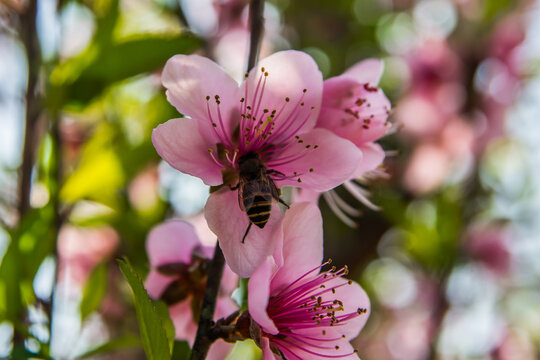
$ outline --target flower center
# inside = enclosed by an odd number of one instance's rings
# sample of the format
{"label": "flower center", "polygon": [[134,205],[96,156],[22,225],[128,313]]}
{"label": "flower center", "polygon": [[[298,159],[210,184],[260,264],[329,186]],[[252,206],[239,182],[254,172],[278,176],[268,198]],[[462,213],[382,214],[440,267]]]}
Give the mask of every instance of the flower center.
{"label": "flower center", "polygon": [[[299,160],[309,152],[317,149],[319,145],[305,143],[301,136],[297,134],[304,126],[310,118],[315,107],[309,107],[305,105],[305,99],[308,89],[303,89],[300,94],[291,94],[291,97],[285,97],[273,106],[266,108],[263,104],[268,105],[268,96],[267,83],[269,72],[262,66],[254,90],[250,91],[248,79],[250,75],[245,75],[244,97],[240,98],[239,113],[239,120],[233,131],[228,130],[220,109],[221,99],[217,93],[212,99],[211,95],[206,96],[208,119],[219,142],[214,149],[209,147],[208,151],[214,162],[221,167],[238,170],[238,159],[247,153],[256,153],[267,167],[271,170]],[[286,174],[277,171],[271,174],[274,180],[281,180],[293,178],[301,182],[300,176],[308,172],[313,172],[313,169],[299,169]],[[298,144],[302,144],[303,151],[286,152]]]}

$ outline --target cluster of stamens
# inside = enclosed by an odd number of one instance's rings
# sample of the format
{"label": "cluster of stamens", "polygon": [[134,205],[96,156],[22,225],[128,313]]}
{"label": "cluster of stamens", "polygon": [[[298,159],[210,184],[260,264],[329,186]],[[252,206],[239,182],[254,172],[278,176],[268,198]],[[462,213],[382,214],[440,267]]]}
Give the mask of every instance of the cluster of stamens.
{"label": "cluster of stamens", "polygon": [[[368,98],[364,97],[357,97],[352,106],[346,107],[343,109],[346,114],[351,116],[342,119],[342,125],[344,126],[354,121],[362,121],[362,129],[369,130],[373,123],[373,120],[379,110],[380,109],[371,109],[372,105]],[[378,92],[380,89],[376,86],[370,86],[369,83],[365,83],[363,87],[364,90],[369,93]],[[385,107],[383,110],[387,116],[390,112],[390,109]],[[365,115],[366,111],[368,111],[370,115]],[[353,96],[352,93],[349,95]]]}
{"label": "cluster of stamens", "polygon": [[[312,151],[318,148],[318,144],[304,144],[305,151],[287,155],[283,154],[297,143],[305,143],[297,133],[301,130],[309,119],[315,107],[306,108],[304,98],[308,90],[304,89],[296,101],[292,101],[290,97],[285,97],[280,105],[273,109],[263,108],[262,104],[269,72],[263,67],[262,68],[255,88],[250,97],[247,80],[249,73],[244,74],[246,79],[244,96],[240,100],[239,108],[240,116],[237,127],[233,130],[227,129],[220,108],[221,100],[220,95],[206,96],[208,119],[218,140],[222,147],[215,149],[209,148],[208,151],[214,162],[221,167],[237,169],[239,157],[250,152],[256,152],[269,169],[287,164],[298,160],[306,155],[308,151]],[[288,174],[277,173],[272,176],[279,180],[294,178],[299,182],[303,182],[300,177],[308,171],[301,173],[295,172]],[[309,173],[315,170],[310,168]],[[211,105],[215,102],[215,108]]]}
{"label": "cluster of stamens", "polygon": [[[341,339],[327,337],[326,327],[338,327],[351,319],[365,314],[367,310],[363,308],[359,308],[352,312],[347,312],[342,301],[333,297],[338,289],[344,286],[351,285],[352,281],[336,283],[334,279],[347,275],[349,270],[346,266],[338,270],[334,267],[315,276],[311,275],[322,267],[331,263],[331,260],[308,272],[270,298],[267,312],[279,331],[278,335],[271,336],[273,344],[280,348],[284,348],[295,356],[294,349],[324,357],[345,357],[352,354],[346,354],[338,356],[330,356],[314,352],[306,347],[306,337],[298,334],[295,330],[322,327],[321,336],[314,338],[307,338],[316,342],[309,341],[309,348],[317,348],[327,350],[335,347],[339,351],[339,346],[328,344]],[[340,337],[345,339],[345,334]]]}

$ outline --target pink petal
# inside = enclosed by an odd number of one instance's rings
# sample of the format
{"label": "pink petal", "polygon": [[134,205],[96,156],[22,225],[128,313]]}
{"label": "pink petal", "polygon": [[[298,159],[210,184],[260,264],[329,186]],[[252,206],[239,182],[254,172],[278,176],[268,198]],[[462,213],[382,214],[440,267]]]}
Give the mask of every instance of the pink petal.
{"label": "pink petal", "polygon": [[385,152],[379,144],[373,143],[367,143],[360,146],[359,147],[363,154],[362,160],[356,172],[354,177],[358,177],[367,172],[374,170],[382,164],[384,160],[385,156]]}
{"label": "pink petal", "polygon": [[[211,104],[215,105],[215,95],[219,95],[221,102],[220,107],[223,114],[227,114],[223,121],[228,121],[228,116],[240,100],[236,98],[238,87],[237,82],[228,75],[220,66],[209,59],[198,55],[177,55],[168,60],[164,68],[162,75],[162,85],[167,88],[166,94],[170,103],[176,107],[179,112],[190,117],[203,121],[208,121],[208,114],[206,97],[209,95]],[[211,105],[212,115],[217,119],[216,107]]]}
{"label": "pink petal", "polygon": [[227,358],[227,356],[230,352],[233,346],[233,344],[232,343],[228,343],[220,339],[219,339],[212,344],[206,357],[207,360],[222,360]]}
{"label": "pink petal", "polygon": [[315,204],[319,204],[318,203],[321,193],[310,189],[304,189],[306,188],[302,189],[296,189],[296,191],[293,197],[295,203],[296,202],[304,202],[306,201],[311,202]]}
{"label": "pink petal", "polygon": [[[321,359],[336,358],[350,360],[354,359],[359,360],[358,354],[354,353],[354,349],[350,343],[351,338],[342,338],[341,328],[339,326],[334,328],[330,327],[324,328],[326,335],[322,335],[322,328],[314,328],[297,331],[297,333],[303,334],[308,338],[301,342],[297,342],[299,347],[307,350],[308,351],[303,351],[297,347],[289,345],[287,349],[284,353],[287,357],[287,352],[292,352],[304,359]],[[331,342],[324,341],[325,338],[330,339],[339,339]],[[318,338],[322,341],[315,341],[309,338]],[[312,353],[320,354],[320,356],[313,355]],[[296,358],[291,356],[287,358]],[[290,341],[295,342],[292,339]]]}
{"label": "pink petal", "polygon": [[220,286],[221,290],[224,294],[230,295],[238,286],[238,277],[230,268],[227,264],[226,264],[224,268],[222,279]]}
{"label": "pink petal", "polygon": [[253,272],[248,284],[248,305],[249,313],[254,321],[262,328],[264,332],[275,335],[279,332],[274,323],[268,315],[266,310],[268,305],[270,294],[270,285],[272,277],[276,267],[272,257],[267,257],[263,263]]}
{"label": "pink petal", "polygon": [[149,273],[146,278],[144,286],[148,293],[150,297],[156,299],[160,299],[159,298],[165,289],[171,281],[175,280],[174,278],[165,276],[161,274],[155,269],[151,269]]}
{"label": "pink petal", "polygon": [[[274,163],[275,165],[269,164],[270,168],[281,172],[288,175],[298,172],[301,182],[298,182],[296,178],[283,180],[276,179],[277,186],[292,186],[310,189],[321,192],[329,190],[339,185],[352,176],[362,158],[362,154],[354,144],[347,140],[343,139],[324,129],[315,129],[301,136],[303,143],[296,142],[279,157],[283,159],[297,157],[299,153],[304,156],[284,164],[279,164],[279,158]],[[305,149],[308,144],[310,149]]]}
{"label": "pink petal", "polygon": [[[293,282],[306,273],[320,266],[323,256],[323,233],[321,213],[315,204],[307,202],[293,204],[290,209],[286,211],[283,220],[283,264],[276,273],[272,281],[271,291],[279,289]],[[318,274],[317,270],[312,274]]]}
{"label": "pink petal", "polygon": [[168,308],[170,316],[175,328],[175,339],[182,340],[186,340],[192,346],[196,333],[197,329],[197,325],[192,317],[191,306],[190,304],[191,298],[189,298],[184,301],[178,303]]}
{"label": "pink petal", "polygon": [[273,353],[270,347],[270,342],[268,338],[262,336],[261,341],[261,346],[263,354],[263,360],[281,360],[281,357],[276,354]]}
{"label": "pink petal", "polygon": [[187,222],[179,220],[172,220],[161,224],[153,228],[149,233],[146,244],[146,249],[150,262],[153,267],[168,263],[176,262],[191,263],[191,257],[193,250],[201,244],[192,225]]}
{"label": "pink petal", "polygon": [[[289,136],[309,130],[315,125],[320,108],[322,93],[322,75],[313,59],[304,52],[290,50],[275,53],[260,61],[258,65],[250,71],[249,76],[241,86],[239,93],[243,98],[245,94],[245,87],[248,86],[247,104],[252,106],[253,110],[257,110],[255,114],[255,118],[263,118],[263,109],[276,110],[278,114],[275,119],[275,133],[279,132],[291,117],[296,108],[300,109],[299,115],[287,132]],[[264,76],[261,70],[263,67],[268,74],[260,106],[253,105],[253,101],[259,79]],[[291,134],[294,129],[298,130]],[[308,91],[303,92],[304,88]],[[286,102],[287,97],[290,101]],[[300,106],[301,101],[304,105]]]}
{"label": "pink petal", "polygon": [[368,83],[373,86],[378,84],[383,73],[384,69],[384,64],[382,60],[376,59],[367,59],[354,65],[347,70],[344,74],[345,75],[352,77],[357,81],[361,83]]}
{"label": "pink petal", "polygon": [[205,216],[212,231],[217,235],[226,260],[232,271],[242,277],[249,277],[254,270],[262,263],[267,256],[272,254],[276,244],[279,240],[279,223],[282,217],[279,206],[273,202],[270,219],[264,228],[260,229],[256,226],[252,226],[244,243],[241,242],[249,223],[248,216],[239,208],[237,192],[223,189],[211,194],[205,207]]}
{"label": "pink petal", "polygon": [[214,162],[208,152],[208,148],[214,148],[215,144],[201,136],[196,120],[187,118],[180,118],[170,120],[165,123],[161,124],[152,131],[152,141],[156,150],[161,157],[174,168],[180,171],[200,178],[208,185],[218,185],[222,183],[221,167]]}

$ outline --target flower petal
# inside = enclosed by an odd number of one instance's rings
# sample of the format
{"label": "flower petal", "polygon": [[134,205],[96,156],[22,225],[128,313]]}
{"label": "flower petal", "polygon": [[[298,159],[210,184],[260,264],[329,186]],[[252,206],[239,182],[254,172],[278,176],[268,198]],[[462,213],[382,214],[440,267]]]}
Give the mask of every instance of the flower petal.
{"label": "flower petal", "polygon": [[144,286],[148,293],[151,298],[157,299],[161,296],[163,292],[170,283],[175,279],[172,277],[168,277],[161,274],[155,269],[151,269],[147,276],[145,280]]}
{"label": "flower petal", "polygon": [[263,263],[254,271],[248,283],[248,307],[251,317],[263,330],[265,332],[273,335],[278,334],[279,331],[267,313],[267,308],[270,295],[270,285],[272,277],[276,267],[272,257],[267,257]]}
{"label": "flower petal", "polygon": [[277,229],[282,216],[279,206],[273,202],[270,218],[265,227],[261,229],[256,226],[252,226],[246,238],[244,243],[241,242],[249,223],[248,216],[239,208],[237,192],[223,189],[211,194],[205,207],[205,216],[212,231],[217,235],[226,260],[231,269],[241,277],[249,277],[254,270],[262,263],[267,256],[272,254],[276,244],[279,240],[280,233]]}
{"label": "flower petal", "polygon": [[[260,61],[258,65],[250,71],[249,75],[245,82],[241,85],[239,93],[246,98],[246,105],[251,106],[257,119],[264,119],[263,110],[267,108],[270,113],[276,109],[274,136],[274,140],[290,137],[297,133],[306,132],[314,127],[320,108],[322,93],[322,75],[313,59],[304,52],[290,50],[275,53]],[[257,85],[261,78],[262,80],[257,92]],[[262,67],[269,76],[264,76]],[[247,85],[247,98],[245,95]],[[263,82],[265,87],[262,92]]]}
{"label": "flower petal", "polygon": [[227,356],[230,352],[233,346],[233,344],[232,343],[228,343],[220,339],[219,339],[213,343],[212,344],[206,356],[206,360],[222,360],[227,358]]}
{"label": "flower petal", "polygon": [[[342,337],[339,328],[332,328],[326,327],[324,336],[322,333],[323,328],[314,328],[304,329],[296,332],[306,336],[302,341],[298,341],[292,338],[287,339],[288,343],[281,342],[279,347],[288,358],[300,358],[317,360],[321,360],[331,358],[336,358],[349,360],[360,359],[349,342],[352,338],[347,339]],[[288,355],[292,353],[297,355],[295,356]],[[331,341],[328,339],[336,339]],[[320,339],[318,341],[313,339]]]}
{"label": "flower petal", "polygon": [[208,148],[213,148],[215,144],[201,136],[196,120],[187,118],[180,118],[170,120],[165,123],[161,124],[152,131],[152,141],[156,150],[161,157],[174,168],[180,171],[200,178],[208,185],[218,185],[222,183],[221,167],[216,164],[208,152]]}
{"label": "flower petal", "polygon": [[[321,213],[315,204],[307,202],[293,204],[290,209],[286,211],[283,220],[283,264],[276,273],[272,281],[271,291],[277,290],[293,282],[306,273],[320,266],[323,255],[323,233]],[[314,274],[318,274],[317,270]]]}
{"label": "flower petal", "polygon": [[379,144],[374,143],[366,143],[360,146],[359,147],[363,154],[363,157],[361,162],[355,173],[355,177],[358,177],[367,172],[374,170],[383,163],[385,156],[385,152]]}
{"label": "flower petal", "polygon": [[187,222],[179,220],[172,220],[159,225],[153,228],[149,233],[146,244],[146,248],[150,263],[154,267],[167,263],[180,262],[188,264],[191,263],[191,257],[193,250],[201,244],[192,225]]}
{"label": "flower petal", "polygon": [[[212,102],[215,103],[215,95],[219,95],[221,102],[220,106],[223,113],[228,115],[232,109],[237,105],[236,93],[238,88],[237,82],[228,75],[221,66],[207,58],[197,55],[176,55],[168,60],[163,70],[162,77],[162,84],[167,90],[166,94],[168,100],[180,113],[200,120],[208,118],[207,102],[206,97],[210,96]],[[216,107],[212,107],[213,112]],[[213,113],[213,116],[218,114]]]}
{"label": "flower petal", "polygon": [[347,70],[344,74],[345,75],[352,77],[357,81],[361,83],[368,83],[373,86],[378,84],[382,75],[384,71],[384,64],[382,60],[376,59],[367,59],[354,65]]}
{"label": "flower petal", "polygon": [[263,360],[281,360],[282,358],[276,354],[273,353],[270,347],[270,342],[268,338],[262,336],[261,341],[261,346],[263,354]]}
{"label": "flower petal", "polygon": [[[351,178],[362,158],[362,153],[354,144],[347,140],[343,139],[324,129],[315,129],[300,136],[302,143],[296,142],[289,147],[279,158],[268,164],[269,168],[290,176],[297,172],[302,182],[298,182],[296,177],[285,179],[275,178],[276,183],[280,186],[292,186],[310,189],[321,192],[329,190]],[[288,158],[293,160],[286,161]]]}
{"label": "flower petal", "polygon": [[194,320],[192,316],[191,306],[190,304],[191,298],[189,298],[184,301],[178,303],[170,307],[169,308],[169,313],[175,329],[175,339],[179,340],[183,340],[187,341],[191,346],[195,338],[196,333],[197,329],[197,325]]}

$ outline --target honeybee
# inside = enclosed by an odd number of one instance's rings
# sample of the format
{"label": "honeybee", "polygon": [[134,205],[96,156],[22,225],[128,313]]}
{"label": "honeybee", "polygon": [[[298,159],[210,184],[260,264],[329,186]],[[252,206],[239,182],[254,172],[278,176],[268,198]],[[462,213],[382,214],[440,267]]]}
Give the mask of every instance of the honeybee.
{"label": "honeybee", "polygon": [[283,204],[288,208],[290,207],[280,198],[280,191],[268,174],[275,173],[282,174],[274,170],[268,170],[257,154],[254,152],[249,152],[239,158],[238,162],[239,170],[239,180],[237,185],[232,190],[238,189],[238,199],[240,208],[247,213],[249,220],[249,224],[242,239],[243,244],[248,233],[251,227],[254,224],[261,229],[265,227],[269,219],[273,199]]}

